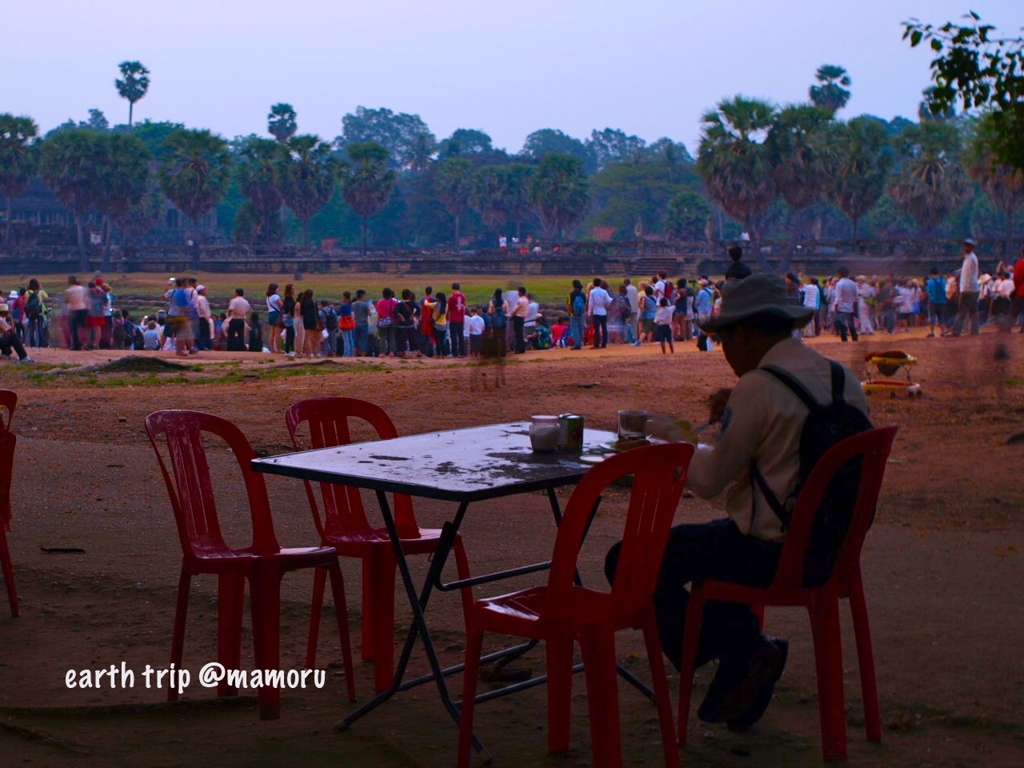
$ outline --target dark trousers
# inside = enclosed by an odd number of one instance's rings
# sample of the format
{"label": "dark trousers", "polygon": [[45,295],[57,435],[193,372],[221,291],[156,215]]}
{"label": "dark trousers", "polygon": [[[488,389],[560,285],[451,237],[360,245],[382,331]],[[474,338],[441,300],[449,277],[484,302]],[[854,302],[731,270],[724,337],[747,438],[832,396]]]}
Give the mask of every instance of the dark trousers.
{"label": "dark trousers", "polygon": [[238,318],[232,318],[229,322],[227,334],[227,351],[246,351],[245,334],[245,320]]}
{"label": "dark trousers", "polygon": [[464,322],[454,322],[450,321],[449,326],[452,355],[455,357],[465,357],[467,354],[466,344],[464,334]]}
{"label": "dark trousers", "polygon": [[210,330],[210,323],[208,318],[199,318],[198,325],[198,333],[196,337],[198,343],[197,348],[201,350],[212,350],[212,344]]}
{"label": "dark trousers", "polygon": [[607,315],[594,315],[592,318],[594,329],[594,348],[607,347]]}
{"label": "dark trousers", "polygon": [[18,359],[24,359],[27,355],[26,351],[21,340],[15,331],[12,330],[0,335],[0,352],[5,356],[9,356],[13,350],[17,355]]}
{"label": "dark trousers", "polygon": [[[706,523],[676,526],[671,530],[655,590],[654,601],[662,651],[679,670],[686,613],[689,596],[686,584],[712,579],[756,587],[768,587],[775,577],[783,545],[767,542],[742,534],[731,519],[721,519]],[[749,607],[743,604],[713,601],[705,605],[697,662],[699,666],[713,659],[747,658],[760,638],[758,620]],[[613,581],[621,543],[613,546],[606,557],[605,572],[609,582]]]}
{"label": "dark trousers", "polygon": [[846,342],[848,333],[854,342],[858,341],[858,335],[855,323],[855,317],[853,313],[836,311],[834,322],[835,327],[841,338],[841,342]]}
{"label": "dark trousers", "polygon": [[521,316],[514,316],[512,319],[513,323],[514,343],[514,349],[515,353],[525,353],[525,339],[524,332],[525,318]]}
{"label": "dark trousers", "polygon": [[88,310],[71,310],[68,317],[68,327],[70,338],[70,349],[79,351],[82,347],[82,338],[83,334],[87,333],[86,322]]}

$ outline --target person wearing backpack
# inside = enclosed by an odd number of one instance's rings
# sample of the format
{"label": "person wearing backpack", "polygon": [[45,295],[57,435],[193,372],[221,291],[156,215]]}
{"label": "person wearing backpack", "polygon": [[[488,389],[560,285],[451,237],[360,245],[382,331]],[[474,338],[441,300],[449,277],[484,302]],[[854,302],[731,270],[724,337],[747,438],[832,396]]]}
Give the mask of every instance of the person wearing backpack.
{"label": "person wearing backpack", "polygon": [[28,322],[27,345],[31,347],[43,347],[45,336],[46,302],[50,299],[36,278],[29,279],[27,294],[25,300],[25,313]]}
{"label": "person wearing backpack", "polygon": [[572,281],[573,290],[568,294],[567,303],[570,321],[570,329],[569,334],[573,342],[573,349],[579,350],[583,348],[584,328],[584,319],[586,315],[587,299],[583,292],[583,286],[581,280],[576,279]]}
{"label": "person wearing backpack", "polygon": [[[720,390],[711,397],[711,420],[721,422],[721,433],[714,445],[700,444],[690,464],[686,484],[698,497],[711,499],[725,491],[725,519],[677,526],[670,533],[654,598],[662,649],[679,669],[688,596],[685,584],[713,579],[761,588],[772,584],[786,537],[786,521],[801,480],[828,446],[827,441],[811,439],[823,434],[837,440],[870,427],[868,406],[859,381],[850,369],[828,360],[791,333],[811,320],[814,309],[789,302],[782,277],[772,274],[756,274],[742,280],[725,282],[721,310],[716,319],[702,324],[705,333],[719,333],[725,358],[739,378],[732,390]],[[788,641],[762,635],[758,620],[747,605],[711,602],[705,610],[697,664],[719,658],[720,664],[697,715],[706,722],[726,722],[734,731],[749,728],[763,715],[787,661]],[[817,522],[805,568],[805,583],[823,580],[836,551],[816,549]],[[606,557],[605,572],[612,580],[619,553],[617,544]],[[819,523],[835,511],[826,502],[818,512]],[[856,485],[846,489],[845,500],[855,495]]]}

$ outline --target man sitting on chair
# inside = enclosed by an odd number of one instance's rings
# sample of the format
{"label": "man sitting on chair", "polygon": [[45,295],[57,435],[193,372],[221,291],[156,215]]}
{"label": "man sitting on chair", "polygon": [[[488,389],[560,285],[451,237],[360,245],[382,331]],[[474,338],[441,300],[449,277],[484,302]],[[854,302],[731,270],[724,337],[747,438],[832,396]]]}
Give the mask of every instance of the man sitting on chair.
{"label": "man sitting on chair", "polygon": [[[721,421],[721,433],[715,445],[700,445],[689,466],[686,485],[701,498],[713,498],[726,490],[725,511],[728,517],[707,523],[675,526],[671,531],[654,597],[663,652],[679,669],[689,583],[713,579],[755,587],[768,587],[775,578],[786,530],[753,478],[755,464],[776,499],[787,500],[797,485],[800,468],[800,438],[809,409],[783,382],[762,368],[769,365],[786,372],[802,384],[819,403],[831,403],[831,363],[791,334],[811,320],[814,308],[792,304],[780,275],[759,274],[725,284],[720,315],[701,327],[707,333],[719,333],[724,355],[739,379],[734,388],[718,390],[711,398],[711,421]],[[697,715],[706,722],[725,722],[736,731],[748,728],[762,717],[787,660],[788,641],[761,634],[757,618],[747,605],[709,601],[704,614],[697,665],[719,658],[719,667]],[[867,415],[868,407],[858,379],[845,367],[845,401]],[[620,550],[616,544],[606,556],[606,575],[612,580]]]}

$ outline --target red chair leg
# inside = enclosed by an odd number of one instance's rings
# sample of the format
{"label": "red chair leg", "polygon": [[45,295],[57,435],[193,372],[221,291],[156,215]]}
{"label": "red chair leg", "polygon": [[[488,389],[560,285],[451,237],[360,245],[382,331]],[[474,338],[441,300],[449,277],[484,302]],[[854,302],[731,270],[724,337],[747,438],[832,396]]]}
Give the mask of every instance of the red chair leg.
{"label": "red chair leg", "polygon": [[[278,563],[271,559],[263,560],[255,557],[252,564],[251,589],[251,603],[256,664],[257,668],[265,672],[279,669],[280,663],[279,632],[280,628],[280,585],[281,575]],[[261,720],[279,719],[280,714],[280,688],[264,685],[258,691],[258,705]]]}
{"label": "red chair leg", "polygon": [[467,642],[464,671],[463,692],[460,715],[457,762],[457,768],[469,768],[472,752],[472,740],[476,693],[483,639],[483,632],[476,629],[467,614]]}
{"label": "red chair leg", "polygon": [[847,756],[846,720],[842,665],[841,634],[838,611],[838,598],[833,594],[824,594],[816,597],[810,609],[810,614],[815,654],[822,740],[823,759],[827,761],[845,760]]}
{"label": "red chair leg", "polygon": [[683,645],[681,659],[678,724],[677,738],[680,745],[685,745],[687,738],[687,726],[692,694],[692,688],[698,651],[704,603],[703,594],[698,586],[692,588],[686,614]]}
{"label": "red chair leg", "polygon": [[[375,555],[367,560],[370,572],[370,601],[372,605],[371,618],[375,691],[379,693],[388,689],[392,684],[394,677],[394,615],[396,564],[392,556]],[[365,630],[367,623],[364,615],[364,650],[366,646]],[[364,613],[367,606],[364,601]]]}
{"label": "red chair leg", "polygon": [[548,718],[548,751],[552,753],[566,753],[570,747],[571,704],[574,651],[574,641],[571,633],[567,632],[549,637],[545,640],[547,683]]}
{"label": "red chair leg", "polygon": [[[180,576],[176,600],[176,605],[171,647],[170,664],[177,669],[181,669],[185,628],[190,588],[191,576],[183,571]],[[168,702],[177,701],[178,695],[177,690],[168,679]]]}
{"label": "red chair leg", "polygon": [[0,522],[0,565],[2,565],[2,570],[8,596],[12,618],[18,618],[19,614],[19,608],[13,569],[13,564],[9,550],[6,532],[6,526]]}
{"label": "red chair leg", "polygon": [[581,632],[579,637],[585,668],[593,764],[595,768],[622,768],[622,755],[614,631],[612,627],[603,625]]}
{"label": "red chair leg", "polygon": [[642,629],[652,677],[652,682],[655,695],[663,746],[665,765],[669,768],[679,768],[680,763],[673,715],[665,665],[660,644],[655,614],[651,609],[644,618]]}
{"label": "red chair leg", "polygon": [[374,654],[374,602],[375,598],[374,585],[374,577],[375,569],[373,561],[378,557],[377,553],[373,552],[362,559],[362,577],[361,590],[362,594],[361,607],[361,647],[360,652],[362,661],[372,661]]}
{"label": "red chair leg", "polygon": [[[354,672],[350,637],[348,623],[348,614],[342,573],[336,561],[329,568],[336,617],[341,645],[348,697],[350,701],[355,701]],[[324,572],[325,568],[316,568],[318,576]],[[321,586],[321,605],[323,590]],[[322,576],[319,582],[323,583]]]}
{"label": "red chair leg", "polygon": [[314,575],[313,591],[311,603],[311,612],[305,662],[305,669],[314,669],[316,664],[316,658],[326,579],[328,573],[322,568],[314,568]]}
{"label": "red chair leg", "polygon": [[875,667],[868,614],[861,578],[859,572],[850,588],[850,602],[858,656],[867,740],[874,742],[881,742],[881,724]]}
{"label": "red chair leg", "polygon": [[[223,573],[218,575],[218,661],[228,670],[239,669],[241,660],[242,627],[244,608],[245,579],[243,575],[234,573]],[[237,695],[237,688],[229,686],[226,679],[218,682],[218,696]]]}

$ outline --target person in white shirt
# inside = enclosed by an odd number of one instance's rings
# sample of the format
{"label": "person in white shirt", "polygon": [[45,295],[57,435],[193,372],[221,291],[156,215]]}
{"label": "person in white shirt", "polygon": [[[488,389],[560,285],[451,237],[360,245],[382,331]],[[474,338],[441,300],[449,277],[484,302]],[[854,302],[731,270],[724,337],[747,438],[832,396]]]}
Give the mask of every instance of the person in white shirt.
{"label": "person in white shirt", "polygon": [[863,335],[874,335],[875,332],[872,317],[873,306],[876,293],[876,289],[867,280],[866,275],[861,275],[857,277],[858,302],[858,318],[860,325],[859,332]]}
{"label": "person in white shirt", "polygon": [[[803,286],[802,293],[804,306],[814,310],[816,314],[820,304],[821,295],[819,285],[809,282]],[[804,336],[811,337],[815,336],[815,328],[813,322],[806,325],[802,332]]]}
{"label": "person in white shirt", "polygon": [[607,285],[601,278],[596,278],[589,294],[588,301],[588,314],[594,327],[594,349],[607,347],[607,311],[613,299],[607,290]]}
{"label": "person in white shirt", "polygon": [[632,285],[630,278],[623,278],[623,283],[626,287],[626,293],[630,308],[630,313],[628,322],[632,328],[632,336],[635,342],[639,340],[639,295],[636,286]]}
{"label": "person in white shirt", "polygon": [[228,351],[246,351],[245,337],[246,321],[251,310],[250,304],[244,297],[244,292],[243,288],[236,288],[234,297],[228,303],[227,314],[228,329],[226,333]]}
{"label": "person in white shirt", "polygon": [[963,242],[963,265],[960,271],[959,282],[959,299],[957,315],[952,327],[952,336],[956,337],[960,336],[966,323],[970,320],[970,335],[978,335],[980,331],[978,313],[978,307],[980,291],[979,276],[979,265],[975,252],[975,241],[971,238],[966,238]]}
{"label": "person in white shirt", "polygon": [[[840,390],[847,404],[867,415],[868,405],[857,376],[848,367],[835,365],[792,334],[808,323],[814,310],[790,302],[781,275],[755,274],[744,279],[725,282],[721,314],[701,328],[707,333],[719,333],[723,354],[739,380],[731,390],[720,390],[711,399],[711,418],[722,422],[721,434],[715,444],[699,444],[688,468],[686,484],[700,498],[713,499],[725,491],[725,518],[705,523],[676,525],[670,534],[653,598],[663,653],[679,668],[688,597],[687,584],[713,578],[748,586],[765,586],[773,582],[787,532],[765,493],[787,500],[799,482],[801,437],[809,411],[800,398],[765,366],[777,367],[799,382],[817,402],[829,403],[834,386]],[[706,722],[726,722],[737,731],[750,726],[763,714],[786,663],[788,642],[763,635],[750,607],[736,603],[709,604],[702,623],[698,665],[716,658],[721,661],[698,715]],[[613,581],[619,554],[618,544],[606,556],[605,573]],[[765,492],[752,478],[755,465],[764,481]],[[813,555],[808,570],[821,565]]]}
{"label": "person in white shirt", "polygon": [[485,322],[483,317],[479,313],[478,308],[474,306],[470,308],[470,315],[466,319],[466,332],[469,338],[469,343],[468,347],[470,356],[476,357],[480,356],[485,328]]}
{"label": "person in white shirt", "polygon": [[834,326],[839,333],[842,342],[846,342],[848,333],[854,342],[859,341],[855,321],[857,311],[858,295],[857,286],[849,277],[849,268],[844,265],[838,268],[837,273],[839,278],[835,286],[832,301],[832,306],[834,314]]}

